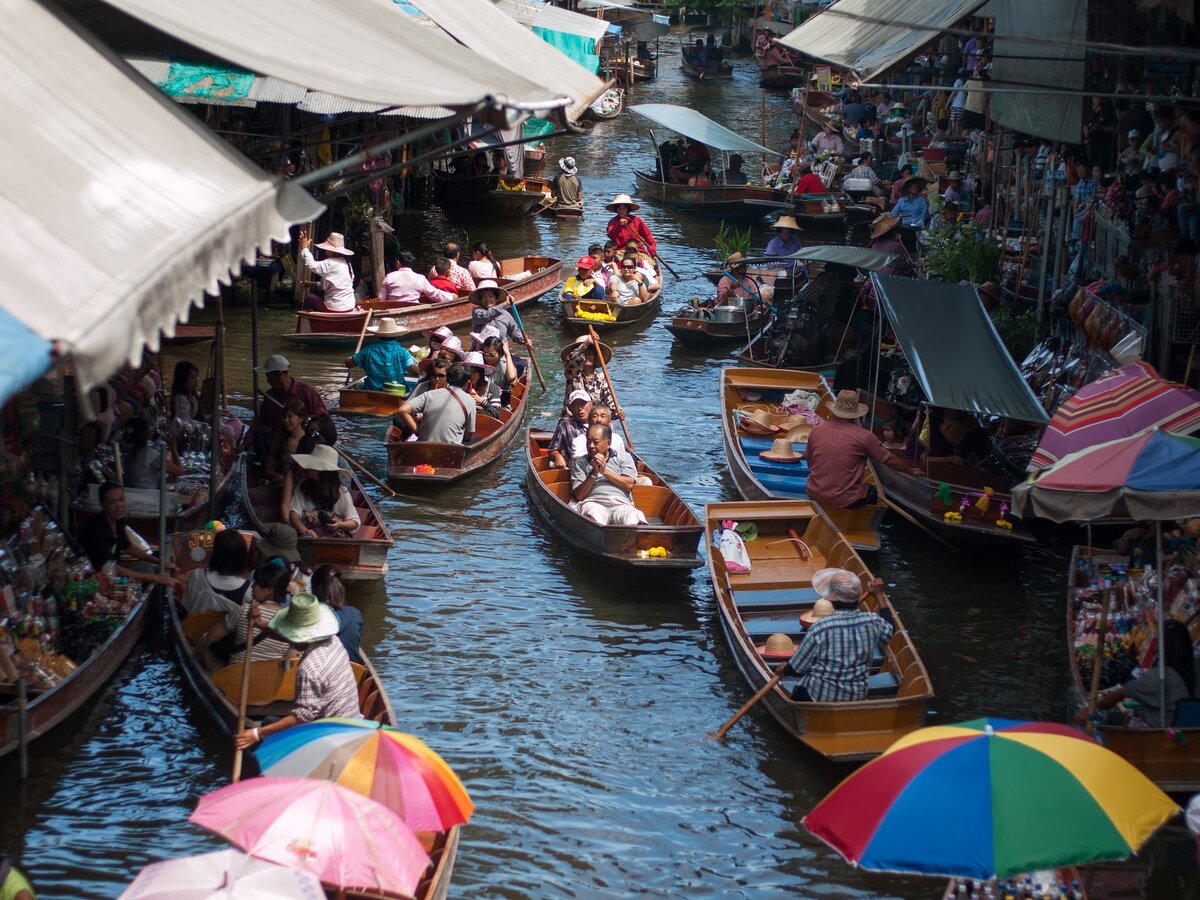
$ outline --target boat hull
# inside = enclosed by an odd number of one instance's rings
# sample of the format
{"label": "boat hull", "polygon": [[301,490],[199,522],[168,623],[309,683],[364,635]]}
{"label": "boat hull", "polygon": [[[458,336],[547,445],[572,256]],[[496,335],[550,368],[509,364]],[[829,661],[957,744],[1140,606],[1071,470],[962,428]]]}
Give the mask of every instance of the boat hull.
{"label": "boat hull", "polygon": [[806,71],[798,67],[775,65],[760,68],[760,86],[767,89],[780,90],[790,90],[796,87],[801,87],[805,83]]}
{"label": "boat hull", "polygon": [[754,224],[768,214],[791,212],[792,205],[784,191],[760,186],[720,185],[695,187],[664,182],[645,172],[634,171],[640,196],[655,200],[683,212]]}
{"label": "boat hull", "polygon": [[[582,300],[560,294],[560,300],[565,327],[574,332],[586,332],[590,326],[598,331],[610,331],[646,322],[652,320],[660,309],[661,299],[661,288],[651,291],[647,302],[633,305],[624,305],[606,300]],[[583,317],[581,312],[614,317],[610,320]]]}
{"label": "boat hull", "polygon": [[686,315],[677,315],[666,327],[682,345],[691,348],[702,348],[719,346],[746,340],[749,334],[752,343],[769,324],[771,317],[769,313],[759,310],[749,316],[749,321],[721,323]]}
{"label": "boat hull", "polygon": [[690,61],[686,55],[681,55],[681,69],[687,77],[700,81],[715,81],[732,79],[733,73],[732,66],[727,63],[722,63],[715,67],[703,67]]}

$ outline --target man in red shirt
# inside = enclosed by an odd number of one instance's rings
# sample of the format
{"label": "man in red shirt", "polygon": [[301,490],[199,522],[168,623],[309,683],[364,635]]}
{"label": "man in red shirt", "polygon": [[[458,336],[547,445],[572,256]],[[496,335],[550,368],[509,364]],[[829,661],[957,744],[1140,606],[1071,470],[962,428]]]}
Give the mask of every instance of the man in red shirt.
{"label": "man in red shirt", "polygon": [[252,427],[252,444],[260,464],[266,460],[275,436],[283,428],[283,419],[288,402],[294,399],[300,400],[306,408],[309,422],[320,434],[323,441],[332,446],[337,442],[337,430],[325,403],[313,387],[290,376],[290,363],[284,356],[276,354],[271,356],[256,371],[265,375],[270,387],[264,394]]}
{"label": "man in red shirt", "polygon": [[864,471],[869,460],[874,460],[902,472],[921,475],[923,471],[885,449],[879,438],[855,421],[868,413],[868,406],[859,402],[857,392],[843,389],[829,406],[833,417],[814,427],[809,436],[806,451],[809,469],[807,484],[808,498],[824,506],[835,508],[855,508],[875,503],[878,499],[876,488],[862,483]]}
{"label": "man in red shirt", "polygon": [[435,262],[433,273],[428,279],[429,283],[436,288],[457,295],[460,286],[449,277],[452,266],[451,260],[445,257],[439,257]]}
{"label": "man in red shirt", "polygon": [[820,176],[811,171],[811,162],[807,160],[799,160],[796,165],[796,171],[801,174],[794,190],[794,194],[812,194],[829,193],[825,186]]}

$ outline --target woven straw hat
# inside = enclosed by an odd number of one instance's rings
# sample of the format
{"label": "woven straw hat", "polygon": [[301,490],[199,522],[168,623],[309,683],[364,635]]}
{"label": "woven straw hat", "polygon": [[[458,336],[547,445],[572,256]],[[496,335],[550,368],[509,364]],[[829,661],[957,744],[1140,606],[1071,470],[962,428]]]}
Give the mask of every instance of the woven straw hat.
{"label": "woven straw hat", "polygon": [[872,223],[871,234],[871,239],[877,239],[886,234],[900,224],[901,220],[900,216],[890,213],[884,213],[876,218]]}
{"label": "woven straw hat", "polygon": [[640,209],[640,205],[634,201],[630,195],[622,193],[615,196],[613,200],[605,206],[610,211],[617,212],[616,207],[620,205],[626,205],[630,207],[630,213]]}
{"label": "woven straw hat", "polygon": [[773,439],[771,448],[759,453],[760,458],[768,461],[786,463],[794,463],[799,462],[803,459],[803,455],[797,452],[787,437]]}
{"label": "woven straw hat", "polygon": [[795,649],[795,644],[787,634],[781,633],[775,633],[768,637],[764,649],[764,653],[775,655],[791,655]]}
{"label": "woven straw hat", "polygon": [[311,643],[337,634],[339,630],[339,623],[332,609],[321,603],[316,596],[310,593],[299,593],[294,596],[289,604],[273,616],[269,628],[291,643]]}
{"label": "woven straw hat", "polygon": [[751,409],[747,414],[738,415],[738,424],[743,430],[753,434],[775,434],[781,429],[774,422],[768,409],[761,407]]}
{"label": "woven straw hat", "polygon": [[799,617],[800,622],[806,626],[810,626],[819,620],[827,617],[833,614],[834,610],[833,604],[829,600],[822,597],[816,601],[812,609],[802,613]]}
{"label": "woven straw hat", "polygon": [[344,256],[354,256],[353,251],[348,250],[345,244],[345,238],[341,233],[332,232],[327,237],[325,241],[315,245],[316,247],[325,251]]}
{"label": "woven straw hat", "polygon": [[868,414],[869,408],[866,404],[859,402],[857,390],[844,390],[839,392],[834,400],[825,402],[827,407],[835,417],[846,419],[856,419]]}

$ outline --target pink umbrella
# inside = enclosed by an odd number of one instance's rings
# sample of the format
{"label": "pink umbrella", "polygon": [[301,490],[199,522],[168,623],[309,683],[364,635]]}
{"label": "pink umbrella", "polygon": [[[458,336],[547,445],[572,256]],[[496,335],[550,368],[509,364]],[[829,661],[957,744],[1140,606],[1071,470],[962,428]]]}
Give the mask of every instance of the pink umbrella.
{"label": "pink umbrella", "polygon": [[398,816],[379,803],[330,782],[300,778],[259,777],[225,787],[203,797],[188,820],[219,834],[251,855],[315,875],[328,887],[411,898],[431,860],[408,827]]}

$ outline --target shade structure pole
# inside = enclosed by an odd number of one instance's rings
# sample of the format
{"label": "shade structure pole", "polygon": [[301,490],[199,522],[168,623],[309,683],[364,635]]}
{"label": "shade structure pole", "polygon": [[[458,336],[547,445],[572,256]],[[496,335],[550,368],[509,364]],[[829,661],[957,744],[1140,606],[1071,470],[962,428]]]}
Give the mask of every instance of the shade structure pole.
{"label": "shade structure pole", "polygon": [[163,446],[159,459],[158,487],[159,491],[158,518],[158,574],[165,574],[167,570],[167,466],[167,458],[168,446]]}
{"label": "shade structure pole", "polygon": [[218,362],[223,359],[224,347],[224,322],[222,305],[218,301],[218,317],[215,328],[214,358],[218,363],[214,368],[213,403],[210,434],[210,468],[208,505],[210,521],[216,519],[217,494],[220,477],[219,466],[221,454],[221,397],[225,389],[223,382],[223,367]]}
{"label": "shade structure pole", "polygon": [[250,307],[252,387],[251,400],[254,417],[257,418],[259,405],[258,390],[258,288],[257,281],[252,281]]}
{"label": "shade structure pole", "polygon": [[1165,622],[1163,576],[1163,560],[1161,530],[1161,521],[1157,521],[1155,527],[1158,567],[1157,590],[1158,662],[1159,690],[1159,712],[1165,728],[1171,724],[1166,721],[1165,684],[1165,639],[1164,626]]}

